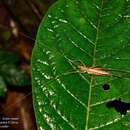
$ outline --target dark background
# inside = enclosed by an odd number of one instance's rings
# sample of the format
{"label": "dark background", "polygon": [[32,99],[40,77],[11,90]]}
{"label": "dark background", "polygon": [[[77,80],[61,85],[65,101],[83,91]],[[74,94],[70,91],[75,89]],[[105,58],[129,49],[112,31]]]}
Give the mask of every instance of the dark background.
{"label": "dark background", "polygon": [[[34,45],[37,31],[39,24],[41,20],[44,16],[49,7],[53,4],[52,3],[56,1],[57,0],[0,0],[0,51],[3,51],[7,53],[11,53],[17,56],[18,58],[18,62],[15,67],[18,67],[27,74],[30,78],[31,79],[31,69],[30,65],[31,59],[32,50]],[[13,117],[14,118],[17,118],[17,124],[10,123],[8,128],[0,128],[0,129],[13,130],[37,130],[36,125],[34,114],[32,97],[31,88],[32,88],[31,84],[31,80],[30,81],[29,85],[23,85],[23,86],[19,88],[16,83],[15,88],[14,86],[7,83],[7,90],[6,95],[1,98],[0,96],[0,122],[7,121],[11,121]],[[7,75],[11,70],[6,69]],[[4,55],[0,57],[0,59],[5,59]],[[9,68],[8,65],[8,61],[7,64],[7,68]]]}

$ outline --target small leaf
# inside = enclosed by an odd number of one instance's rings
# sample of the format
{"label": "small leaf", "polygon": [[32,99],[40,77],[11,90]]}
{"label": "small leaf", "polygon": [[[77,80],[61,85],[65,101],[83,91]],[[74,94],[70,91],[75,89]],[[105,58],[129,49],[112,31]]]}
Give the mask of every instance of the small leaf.
{"label": "small leaf", "polygon": [[17,66],[17,62],[19,61],[18,57],[14,54],[9,52],[4,51],[0,51],[0,74],[9,85],[20,87],[26,86],[30,84],[30,79],[28,75],[24,72]]}
{"label": "small leaf", "polygon": [[4,97],[7,90],[6,85],[2,77],[0,75],[0,97]]}
{"label": "small leaf", "polygon": [[14,86],[18,87],[16,88],[26,86],[30,84],[30,79],[28,75],[24,72],[14,65],[7,64],[9,65],[2,65],[0,69],[0,73],[8,84],[13,86],[16,87]]}
{"label": "small leaf", "polygon": [[18,61],[18,57],[14,54],[9,52],[3,51],[0,50],[0,66],[4,64],[14,64]]}
{"label": "small leaf", "polygon": [[[106,104],[112,101],[118,101],[119,98],[124,103],[130,103],[130,0],[58,0],[49,10],[41,24],[37,35],[36,44],[33,51],[32,64],[32,75],[33,89],[34,105],[38,128],[46,130],[117,130],[130,130],[130,115],[125,108],[126,115],[122,116],[116,109],[109,109]],[[102,86],[105,84],[109,84],[109,90],[105,91]],[[79,70],[79,66],[87,66],[83,71]],[[101,75],[101,73],[106,73],[106,75]],[[100,71],[100,76],[98,75]]]}

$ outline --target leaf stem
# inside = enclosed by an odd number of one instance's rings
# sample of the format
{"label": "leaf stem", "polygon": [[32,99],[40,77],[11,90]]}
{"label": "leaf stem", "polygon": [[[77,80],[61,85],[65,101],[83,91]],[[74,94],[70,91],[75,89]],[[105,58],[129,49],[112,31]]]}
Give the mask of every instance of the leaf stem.
{"label": "leaf stem", "polygon": [[[88,127],[89,123],[89,119],[90,109],[91,101],[92,87],[93,82],[94,78],[93,74],[91,77],[89,89],[88,103],[87,107],[87,111],[86,115],[87,113],[86,119],[86,123],[85,130],[88,130],[89,126]],[[95,66],[96,62],[96,56],[95,58],[96,53],[97,43],[99,38],[99,34],[100,22],[100,18],[103,5],[103,0],[102,0],[101,5],[101,7],[99,13],[99,17],[98,15],[99,18],[97,24],[97,29],[95,41],[95,44],[93,54],[93,58],[94,56],[93,61],[93,65],[91,66]]]}

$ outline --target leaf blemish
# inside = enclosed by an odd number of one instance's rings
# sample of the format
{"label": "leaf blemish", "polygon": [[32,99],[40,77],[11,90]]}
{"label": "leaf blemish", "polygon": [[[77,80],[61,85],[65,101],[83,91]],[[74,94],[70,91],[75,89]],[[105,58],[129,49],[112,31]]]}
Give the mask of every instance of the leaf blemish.
{"label": "leaf blemish", "polygon": [[128,110],[130,110],[130,103],[128,103],[121,101],[121,99],[117,100],[115,100],[111,101],[106,104],[107,108],[116,108],[114,109],[122,115],[126,115]]}
{"label": "leaf blemish", "polygon": [[110,85],[109,84],[105,84],[102,86],[104,90],[109,90],[110,89]]}

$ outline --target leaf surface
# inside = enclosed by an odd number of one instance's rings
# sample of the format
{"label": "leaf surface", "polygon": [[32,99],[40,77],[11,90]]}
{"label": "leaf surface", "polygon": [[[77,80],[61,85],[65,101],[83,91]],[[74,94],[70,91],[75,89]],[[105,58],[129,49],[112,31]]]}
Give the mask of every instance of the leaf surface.
{"label": "leaf surface", "polygon": [[[33,91],[34,105],[38,128],[41,130],[97,130],[130,130],[130,114],[128,113],[123,116],[115,108],[108,108],[106,104],[110,101],[121,99],[123,101],[129,103],[130,101],[130,73],[129,75],[130,67],[130,0],[58,0],[50,9],[41,23],[37,36],[36,43],[33,51],[32,64],[32,73]],[[79,72],[78,66],[84,66],[89,67],[95,67],[102,68],[110,73],[113,76],[97,76]],[[103,84],[107,84],[111,87],[107,91],[103,89]]]}

